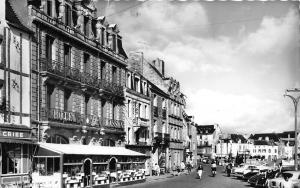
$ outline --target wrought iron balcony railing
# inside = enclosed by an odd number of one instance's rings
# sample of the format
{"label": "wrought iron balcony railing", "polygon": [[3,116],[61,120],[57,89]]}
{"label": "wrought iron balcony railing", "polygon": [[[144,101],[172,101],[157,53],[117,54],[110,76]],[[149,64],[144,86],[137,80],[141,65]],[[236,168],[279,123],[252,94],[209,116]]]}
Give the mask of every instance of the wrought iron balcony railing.
{"label": "wrought iron balcony railing", "polygon": [[98,116],[92,115],[86,115],[75,112],[66,111],[58,109],[50,108],[51,109],[43,108],[42,109],[42,120],[45,121],[51,121],[63,123],[68,124],[82,125],[83,126],[96,127],[101,128],[99,127],[114,129],[124,129],[124,122],[120,120],[115,120],[107,118],[102,118]]}
{"label": "wrought iron balcony railing", "polygon": [[57,62],[59,61],[49,60],[44,58],[40,60],[41,71],[45,71],[54,74],[54,75],[80,82],[89,86],[96,89],[100,89],[99,92],[100,92],[104,91],[109,92],[118,96],[123,96],[123,88],[121,85],[101,79],[100,78],[99,80],[97,76],[94,76],[87,72],[82,72],[79,68],[75,68],[64,64],[65,63]]}

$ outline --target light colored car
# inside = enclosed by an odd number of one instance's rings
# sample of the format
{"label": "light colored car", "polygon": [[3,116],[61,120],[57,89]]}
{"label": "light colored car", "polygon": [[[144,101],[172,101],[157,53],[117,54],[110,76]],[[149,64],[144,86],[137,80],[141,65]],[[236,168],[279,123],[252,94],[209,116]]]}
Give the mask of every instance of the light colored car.
{"label": "light colored car", "polygon": [[243,178],[244,175],[250,172],[254,172],[255,171],[259,172],[259,169],[254,165],[250,165],[246,164],[242,166],[234,169],[233,172],[233,176],[240,178]]}
{"label": "light colored car", "polygon": [[269,181],[268,186],[270,188],[292,188],[297,184],[300,182],[300,171],[287,171],[282,173],[281,173],[278,175],[273,179]]}

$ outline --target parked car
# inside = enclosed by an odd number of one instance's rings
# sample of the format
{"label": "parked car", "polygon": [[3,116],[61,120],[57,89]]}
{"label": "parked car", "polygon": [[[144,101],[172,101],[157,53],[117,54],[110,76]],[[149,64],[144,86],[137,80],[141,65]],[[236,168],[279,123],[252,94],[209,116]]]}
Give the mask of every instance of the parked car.
{"label": "parked car", "polygon": [[243,177],[244,180],[248,180],[249,179],[255,175],[259,174],[259,171],[251,171],[249,172],[244,174]]}
{"label": "parked car", "polygon": [[292,188],[299,183],[300,183],[300,171],[287,171],[282,173],[281,173],[275,178],[269,181],[269,188]]}
{"label": "parked car", "polygon": [[250,172],[259,172],[259,169],[254,165],[248,165],[246,164],[239,168],[235,168],[233,175],[234,176],[238,178],[243,178],[244,175]]}
{"label": "parked car", "polygon": [[257,179],[257,183],[256,181],[255,187],[260,188],[267,188],[269,184],[269,181],[274,178],[278,176],[278,171],[272,170],[274,171],[267,171],[263,173],[262,172],[263,176],[262,176]]}
{"label": "parked car", "polygon": [[255,186],[259,178],[263,177],[264,176],[266,175],[262,174],[258,174],[256,175],[255,175],[249,178],[247,182],[252,186]]}
{"label": "parked car", "polygon": [[209,158],[207,157],[203,157],[201,160],[202,162],[208,164],[209,162]]}

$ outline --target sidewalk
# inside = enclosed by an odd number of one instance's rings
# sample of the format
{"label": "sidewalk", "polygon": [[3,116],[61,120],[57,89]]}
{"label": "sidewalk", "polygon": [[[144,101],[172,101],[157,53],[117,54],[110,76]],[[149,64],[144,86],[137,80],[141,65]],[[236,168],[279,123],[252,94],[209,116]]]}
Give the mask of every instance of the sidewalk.
{"label": "sidewalk", "polygon": [[168,173],[158,176],[146,176],[146,182],[151,182],[163,179],[175,177],[170,173]]}

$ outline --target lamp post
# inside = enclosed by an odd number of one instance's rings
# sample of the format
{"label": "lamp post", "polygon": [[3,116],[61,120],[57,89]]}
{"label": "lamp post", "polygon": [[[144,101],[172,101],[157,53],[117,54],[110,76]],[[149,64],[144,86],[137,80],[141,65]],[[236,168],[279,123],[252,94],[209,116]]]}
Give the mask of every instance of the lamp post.
{"label": "lamp post", "polygon": [[286,93],[296,92],[300,92],[300,90],[297,88],[294,89],[286,90],[286,92],[284,96],[286,97],[286,96],[292,99],[294,106],[294,119],[295,117],[294,121],[295,125],[294,124],[295,128],[295,142],[294,147],[295,145],[294,152],[294,159],[295,157],[294,162],[296,172],[298,169],[298,161],[297,157],[298,159],[297,153],[298,155],[298,148],[297,135],[298,131],[297,124],[297,112],[298,104],[300,97],[300,95],[296,97]]}

